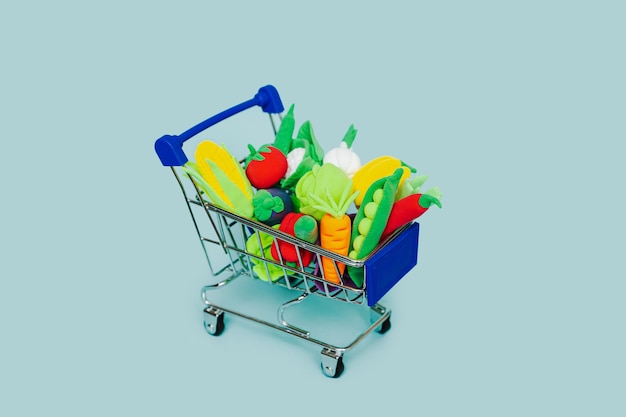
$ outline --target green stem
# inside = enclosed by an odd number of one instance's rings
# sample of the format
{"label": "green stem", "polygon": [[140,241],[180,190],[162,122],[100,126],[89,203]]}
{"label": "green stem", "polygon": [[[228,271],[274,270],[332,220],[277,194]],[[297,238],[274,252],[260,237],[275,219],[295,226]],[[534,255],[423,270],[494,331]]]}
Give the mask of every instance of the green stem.
{"label": "green stem", "polygon": [[354,127],[354,125],[351,125],[348,130],[343,139],[343,142],[345,142],[347,146],[347,148],[351,148],[352,144],[356,137],[357,131]]}
{"label": "green stem", "polygon": [[417,172],[416,168],[413,167],[407,164],[403,161],[401,161],[401,165],[405,167],[409,168],[409,169],[411,173],[415,173]]}
{"label": "green stem", "polygon": [[442,208],[441,202],[435,197],[431,195],[428,194],[424,194],[419,198],[418,203],[422,208],[428,208],[432,205],[434,204],[436,205],[440,208]]}

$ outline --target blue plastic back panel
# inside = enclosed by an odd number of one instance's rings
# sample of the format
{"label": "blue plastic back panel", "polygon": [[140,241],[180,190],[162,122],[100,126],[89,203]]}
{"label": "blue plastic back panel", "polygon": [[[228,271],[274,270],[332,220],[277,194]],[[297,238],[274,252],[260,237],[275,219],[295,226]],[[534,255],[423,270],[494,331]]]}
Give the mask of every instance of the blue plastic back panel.
{"label": "blue plastic back panel", "polygon": [[373,306],[405,275],[417,264],[417,257],[419,234],[419,223],[413,223],[392,241],[384,247],[379,250],[376,254],[365,263],[366,294],[368,306]]}

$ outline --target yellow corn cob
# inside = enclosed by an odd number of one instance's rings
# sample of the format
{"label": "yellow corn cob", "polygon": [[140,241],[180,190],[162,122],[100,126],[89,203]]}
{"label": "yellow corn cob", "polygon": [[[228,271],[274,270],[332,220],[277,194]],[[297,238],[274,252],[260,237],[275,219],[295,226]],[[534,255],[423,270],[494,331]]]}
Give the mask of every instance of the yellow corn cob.
{"label": "yellow corn cob", "polygon": [[[221,146],[210,140],[206,140],[199,143],[196,149],[195,157],[200,173],[207,183],[225,204],[234,211],[239,211],[236,203],[240,204],[242,196],[246,201],[251,203],[254,192],[240,164],[228,151],[224,146]],[[246,206],[245,213],[248,211]]]}
{"label": "yellow corn cob", "polygon": [[405,165],[402,161],[397,158],[390,156],[380,156],[364,164],[354,175],[352,179],[352,192],[359,191],[357,197],[354,202],[358,208],[361,204],[362,200],[368,188],[378,179],[391,175],[398,168],[402,168],[404,172],[400,180],[399,188],[402,184],[411,174],[411,169]]}

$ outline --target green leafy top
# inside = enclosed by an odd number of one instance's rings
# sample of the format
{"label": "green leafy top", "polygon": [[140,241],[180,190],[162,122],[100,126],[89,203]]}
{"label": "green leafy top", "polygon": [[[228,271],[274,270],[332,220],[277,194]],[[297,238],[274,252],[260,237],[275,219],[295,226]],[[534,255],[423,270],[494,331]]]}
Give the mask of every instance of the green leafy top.
{"label": "green leafy top", "polygon": [[310,195],[311,199],[317,204],[313,204],[312,208],[325,212],[336,218],[340,218],[345,215],[350,205],[359,193],[359,191],[356,191],[350,195],[351,188],[345,188],[344,192],[338,200],[335,200],[328,190],[326,190],[326,198],[323,198],[315,194]]}
{"label": "green leafy top", "polygon": [[304,154],[298,166],[293,169],[290,176],[282,180],[280,186],[285,189],[289,190],[293,190],[300,179],[315,166],[323,164],[324,151],[318,142],[316,138],[310,121],[305,121],[300,127],[294,137],[295,126],[294,107],[293,103],[284,117],[278,130],[273,145],[280,150],[287,156],[295,149],[300,148],[304,149]]}
{"label": "green leafy top", "polygon": [[[395,198],[396,201],[413,194],[417,194],[421,192],[421,186],[424,184],[428,177],[427,175],[417,175],[412,178],[404,182],[397,192]],[[440,200],[442,196],[441,190],[437,187],[432,187],[427,190],[422,193],[422,194],[431,196],[438,200]]]}
{"label": "green leafy top", "polygon": [[311,215],[319,221],[326,212],[336,217],[340,217],[344,215],[355,198],[358,194],[358,192],[351,194],[352,186],[352,181],[341,169],[332,164],[326,164],[322,165],[316,165],[299,180],[296,186],[295,193],[300,202],[300,212]]}
{"label": "green leafy top", "polygon": [[310,121],[307,120],[303,123],[298,132],[297,136],[292,145],[292,149],[299,147],[304,147],[307,151],[307,155],[311,157],[313,160],[321,165],[323,164],[324,151],[318,142],[316,138]]}
{"label": "green leafy top", "polygon": [[248,156],[245,161],[245,165],[247,166],[252,160],[261,161],[265,160],[265,157],[260,153],[264,152],[269,154],[270,150],[267,145],[262,145],[257,151],[252,144],[248,144],[248,148],[250,152]]}
{"label": "green leafy top", "polygon": [[429,177],[426,175],[417,175],[403,182],[403,185],[399,188],[395,197],[396,201],[408,196],[412,194],[420,193],[420,188]]}

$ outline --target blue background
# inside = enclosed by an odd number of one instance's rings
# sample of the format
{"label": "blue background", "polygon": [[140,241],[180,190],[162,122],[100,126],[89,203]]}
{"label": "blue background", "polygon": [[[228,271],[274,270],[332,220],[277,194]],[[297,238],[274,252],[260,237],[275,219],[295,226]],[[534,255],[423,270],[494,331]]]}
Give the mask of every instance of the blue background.
{"label": "blue background", "polygon": [[[276,414],[333,415],[389,413],[434,416],[478,415],[483,416],[626,415],[624,225],[624,153],[626,97],[624,3],[616,1],[432,2],[252,2],[25,2],[0,6],[2,150],[2,248],[0,304],[0,415],[158,415],[239,414],[270,410]],[[365,161],[383,153],[402,157],[430,176],[426,185],[441,187],[444,209],[430,211],[421,219],[420,264],[382,300],[392,311],[393,329],[383,336],[374,334],[346,355],[346,371],[337,381],[322,376],[318,348],[238,320],[228,320],[225,333],[216,339],[203,332],[200,289],[210,278],[188,214],[170,171],[160,165],[152,146],[160,135],[179,133],[216,112],[251,97],[260,86],[274,83],[286,104],[295,103],[297,121],[311,120],[320,143],[327,149],[336,145],[352,122],[359,131],[354,147]],[[205,135],[242,153],[247,143],[267,142],[268,122],[254,113]],[[240,293],[244,306],[273,302],[288,294],[249,284]],[[309,313],[314,326],[353,317],[353,312],[327,303]]]}

